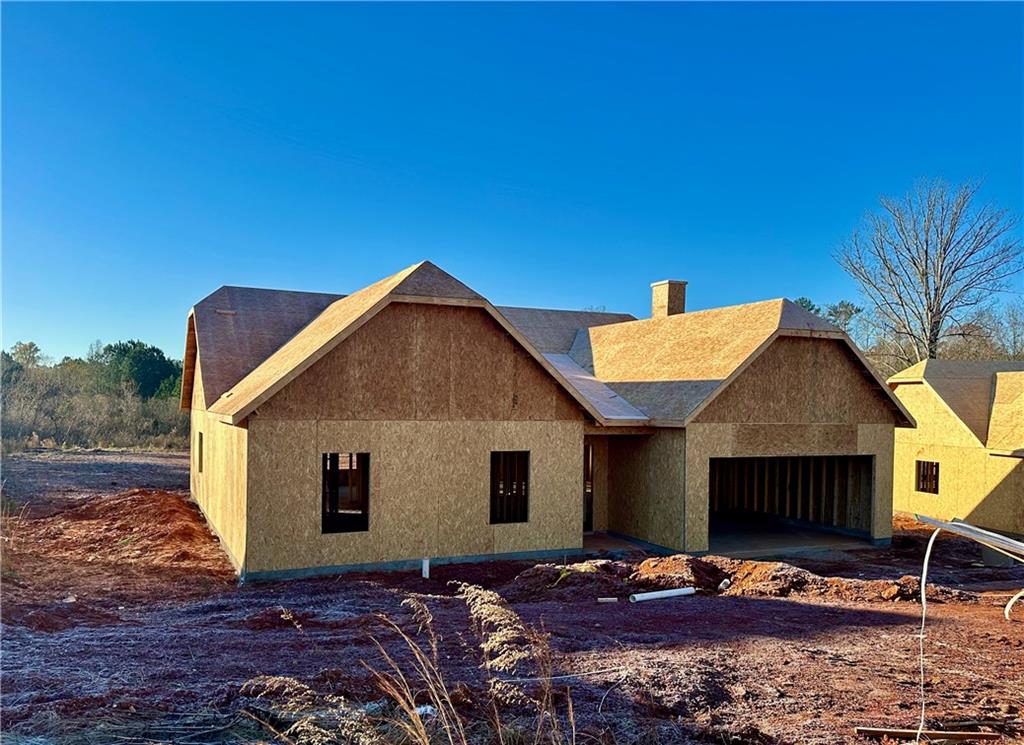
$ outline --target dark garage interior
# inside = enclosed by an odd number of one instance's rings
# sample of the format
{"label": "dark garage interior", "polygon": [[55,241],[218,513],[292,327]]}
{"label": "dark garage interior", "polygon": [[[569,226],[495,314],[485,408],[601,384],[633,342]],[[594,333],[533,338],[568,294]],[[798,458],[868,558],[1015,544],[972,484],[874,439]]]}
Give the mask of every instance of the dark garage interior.
{"label": "dark garage interior", "polygon": [[816,455],[812,456],[711,458],[709,480],[710,548],[712,552],[750,556],[803,548],[813,549],[854,545],[870,537],[873,482],[873,456]]}

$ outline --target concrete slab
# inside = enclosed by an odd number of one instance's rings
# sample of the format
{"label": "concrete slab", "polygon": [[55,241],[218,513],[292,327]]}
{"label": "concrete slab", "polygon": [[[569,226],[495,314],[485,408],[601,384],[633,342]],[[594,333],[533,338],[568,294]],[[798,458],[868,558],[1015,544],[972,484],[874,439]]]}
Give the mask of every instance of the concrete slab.
{"label": "concrete slab", "polygon": [[847,549],[862,549],[872,545],[870,538],[854,536],[814,527],[813,525],[788,523],[769,519],[734,520],[712,519],[709,537],[709,553],[735,558],[750,559],[779,557],[789,555]]}
{"label": "concrete slab", "polygon": [[616,557],[639,552],[650,553],[644,544],[632,541],[625,537],[601,532],[584,534],[583,545],[584,553],[588,556],[593,556],[605,554],[609,554]]}

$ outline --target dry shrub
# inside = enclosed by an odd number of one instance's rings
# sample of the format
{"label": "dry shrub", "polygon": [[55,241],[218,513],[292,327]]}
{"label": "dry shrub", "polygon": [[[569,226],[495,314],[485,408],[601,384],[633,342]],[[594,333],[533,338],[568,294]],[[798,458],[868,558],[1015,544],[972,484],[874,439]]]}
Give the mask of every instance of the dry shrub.
{"label": "dry shrub", "polygon": [[309,686],[293,678],[281,676],[259,676],[244,683],[239,692],[242,697],[249,700],[244,710],[256,721],[274,733],[281,740],[298,745],[334,745],[344,743],[350,745],[379,745],[384,742],[372,721],[363,708],[354,705],[342,696],[317,692]]}
{"label": "dry shrub", "polygon": [[[436,659],[436,644],[432,649],[432,656],[425,653],[418,643],[389,618],[380,615],[380,620],[388,630],[398,635],[411,653],[411,674],[407,675],[403,668],[378,640],[374,642],[386,666],[385,671],[367,667],[381,691],[396,705],[400,716],[385,717],[384,721],[400,733],[407,742],[428,745],[434,741],[433,736],[450,745],[466,745],[468,741],[462,719],[457,710]],[[420,602],[420,618],[428,622],[432,620],[426,607]],[[417,703],[425,698],[430,703],[424,704]]]}
{"label": "dry shrub", "polygon": [[[529,702],[520,686],[510,681],[509,677],[536,676],[536,661],[530,632],[520,618],[497,593],[474,585],[459,583],[457,594],[467,605],[474,631],[477,635],[483,659],[483,666],[488,673],[488,684],[493,698],[501,705],[522,705]],[[507,677],[495,677],[494,672]]]}
{"label": "dry shrub", "polygon": [[[394,704],[395,713],[381,718],[382,729],[398,735],[387,740],[424,745],[436,743],[463,745],[473,742],[508,744],[561,745],[575,744],[576,728],[569,688],[559,689],[552,684],[553,658],[547,633],[527,626],[499,595],[474,585],[459,584],[457,595],[465,601],[477,636],[489,699],[480,708],[489,712],[488,721],[466,721],[456,707],[472,697],[464,683],[448,684],[439,666],[437,638],[430,609],[421,601],[411,597],[402,603],[411,610],[420,635],[426,635],[429,652],[392,620],[383,616],[379,618],[389,632],[397,635],[410,655],[405,667],[378,640],[374,640],[385,666],[382,671],[367,666],[383,694]],[[514,716],[508,721],[502,721],[502,709],[511,708]],[[558,711],[559,700],[565,700],[565,718]],[[530,715],[521,714],[523,706],[534,709]],[[533,683],[527,696],[522,683]]]}

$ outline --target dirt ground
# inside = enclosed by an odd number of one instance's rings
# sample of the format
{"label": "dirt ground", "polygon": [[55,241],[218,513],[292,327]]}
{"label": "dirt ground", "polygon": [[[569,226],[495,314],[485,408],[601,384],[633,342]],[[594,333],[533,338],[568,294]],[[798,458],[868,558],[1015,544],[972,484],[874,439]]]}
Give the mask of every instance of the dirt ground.
{"label": "dirt ground", "polygon": [[[385,614],[425,647],[435,640],[438,666],[462,718],[482,722],[497,679],[508,693],[504,720],[525,719],[537,695],[537,677],[555,676],[555,706],[564,714],[571,697],[578,743],[855,743],[854,725],[916,727],[920,711],[917,580],[927,532],[900,520],[892,547],[803,556],[786,563],[688,557],[593,559],[565,566],[512,562],[435,566],[429,581],[414,573],[365,573],[296,581],[238,585],[226,559],[188,495],[186,456],[86,452],[19,455],[4,460],[3,572],[0,593],[3,732],[13,742],[324,742],[324,727],[339,741],[375,741],[346,728],[389,707],[370,669],[386,670],[382,649],[407,666],[409,649],[379,617]],[[1024,584],[1024,570],[985,568],[976,545],[954,537],[938,542],[930,574],[925,688],[928,724],[934,728],[965,727],[1000,732],[1005,742],[1024,741],[1024,609],[1009,623],[1002,618],[1002,603]],[[690,585],[700,588],[695,596],[630,604],[631,592]],[[350,712],[344,726],[324,718],[324,710]],[[617,597],[618,603],[597,603],[598,596]]]}

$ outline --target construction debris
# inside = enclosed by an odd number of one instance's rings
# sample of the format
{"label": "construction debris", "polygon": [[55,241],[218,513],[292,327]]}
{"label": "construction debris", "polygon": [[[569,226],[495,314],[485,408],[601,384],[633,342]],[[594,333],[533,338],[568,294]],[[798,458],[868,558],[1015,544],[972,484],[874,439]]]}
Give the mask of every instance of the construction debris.
{"label": "construction debris", "polygon": [[912,740],[923,738],[928,742],[941,741],[988,741],[1002,739],[999,733],[982,732],[930,730],[919,731],[915,729],[897,729],[878,727],[854,727],[855,733],[864,737]]}
{"label": "construction debris", "polygon": [[642,602],[652,600],[694,595],[697,591],[692,587],[673,589],[631,594],[628,599],[632,603]]}

